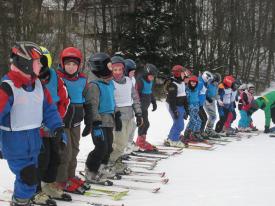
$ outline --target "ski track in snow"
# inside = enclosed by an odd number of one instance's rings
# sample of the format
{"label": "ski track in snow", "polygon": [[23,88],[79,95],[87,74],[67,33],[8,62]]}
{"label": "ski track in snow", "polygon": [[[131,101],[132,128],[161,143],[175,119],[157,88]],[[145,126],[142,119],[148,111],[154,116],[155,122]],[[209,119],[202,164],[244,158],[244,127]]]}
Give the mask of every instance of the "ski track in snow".
{"label": "ski track in snow", "polygon": [[[107,198],[96,198],[73,195],[73,198],[97,202],[118,204],[123,203],[130,206],[144,205],[157,206],[178,206],[182,205],[191,206],[248,206],[269,206],[275,204],[274,193],[275,195],[275,138],[270,138],[265,133],[264,134],[240,141],[234,141],[225,146],[219,146],[213,151],[191,150],[184,150],[182,154],[168,158],[159,162],[157,167],[152,171],[165,171],[170,180],[168,185],[139,183],[128,182],[128,184],[149,187],[153,185],[157,185],[161,186],[160,192],[155,194],[144,191],[131,190],[128,195],[121,201],[114,202]],[[172,122],[164,102],[158,102],[158,110],[150,113],[149,117],[151,126],[148,133],[148,140],[155,144],[161,144],[168,134]],[[5,160],[1,160],[0,163],[1,170],[0,175],[0,188],[4,188],[13,189],[14,176],[10,171]],[[81,146],[78,158],[84,159],[93,147],[91,137],[86,137],[81,139]],[[257,111],[253,116],[254,123],[261,131],[264,127],[264,115],[263,111]],[[77,206],[88,205],[85,203],[75,202],[69,203],[58,201],[58,205],[63,206],[67,205]],[[0,206],[5,206],[10,204],[0,202]],[[79,170],[85,166],[79,162]],[[235,126],[240,118],[236,118]]]}

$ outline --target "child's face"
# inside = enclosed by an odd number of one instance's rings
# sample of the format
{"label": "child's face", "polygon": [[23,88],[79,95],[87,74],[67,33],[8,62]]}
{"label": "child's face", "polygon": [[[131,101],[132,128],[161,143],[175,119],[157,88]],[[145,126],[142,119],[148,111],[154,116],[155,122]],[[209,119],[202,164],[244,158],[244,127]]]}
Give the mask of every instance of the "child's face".
{"label": "child's face", "polygon": [[134,77],[135,73],[135,70],[133,70],[129,72],[129,76],[130,78]]}
{"label": "child's face", "polygon": [[148,75],[148,77],[147,77],[149,81],[153,81],[154,80],[154,76],[152,75]]}
{"label": "child's face", "polygon": [[79,65],[74,62],[69,62],[65,64],[65,70],[68,74],[72,74],[71,75],[76,73],[78,69]]}
{"label": "child's face", "polygon": [[40,59],[36,59],[34,60],[33,61],[33,71],[37,77],[38,76],[39,76],[40,71],[42,67],[42,63],[41,65]]}
{"label": "child's face", "polygon": [[113,75],[115,79],[120,79],[123,75],[123,68],[119,66],[116,66],[112,67],[112,69]]}
{"label": "child's face", "polygon": [[194,87],[196,86],[197,82],[193,81],[190,81],[191,86]]}

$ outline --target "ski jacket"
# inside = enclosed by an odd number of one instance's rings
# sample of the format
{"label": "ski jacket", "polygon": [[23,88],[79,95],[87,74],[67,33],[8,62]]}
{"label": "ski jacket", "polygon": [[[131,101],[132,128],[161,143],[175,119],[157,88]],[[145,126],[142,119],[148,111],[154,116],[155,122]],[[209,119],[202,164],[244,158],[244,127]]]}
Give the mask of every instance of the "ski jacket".
{"label": "ski jacket", "polygon": [[196,88],[192,90],[191,90],[188,86],[186,90],[187,98],[187,99],[189,107],[191,106],[195,106],[200,105],[200,90],[197,86]]}
{"label": "ski jacket", "polygon": [[265,113],[265,125],[266,127],[270,127],[271,117],[271,108],[274,108],[275,106],[275,91],[273,91],[268,93],[263,96],[256,99],[255,102],[261,110],[262,109]]}
{"label": "ski jacket", "polygon": [[211,83],[207,85],[206,98],[209,102],[211,102],[216,99],[217,99],[218,91],[218,87],[217,83]]}
{"label": "ski jacket", "polygon": [[239,97],[239,101],[238,108],[239,110],[243,110],[247,111],[251,108],[251,104],[254,99],[253,95],[249,92],[246,89],[245,91],[241,91]]}
{"label": "ski jacket", "polygon": [[[39,132],[42,123],[52,131],[58,128],[62,127],[62,121],[58,112],[56,105],[52,100],[51,96],[47,88],[42,86],[39,80],[37,80],[30,82],[18,72],[10,71],[3,77],[3,81],[0,86],[0,124],[2,128],[2,140],[3,146],[2,150],[3,154],[6,159],[27,158],[32,157],[38,154],[40,149],[37,145],[41,145],[41,140]],[[35,114],[27,114],[24,116],[26,121],[24,122],[18,122],[19,127],[13,131],[8,131],[14,128],[14,118],[22,119],[21,115],[28,111],[27,103],[31,105],[29,107],[34,109]],[[31,118],[31,115],[35,115],[35,122],[41,119],[40,125],[36,124],[30,125],[25,125],[25,122],[31,122],[30,119],[26,120],[27,117]],[[28,98],[28,100],[24,100],[26,91],[30,96],[34,91],[35,98]],[[36,107],[43,106],[39,108],[30,107],[34,103],[38,106]],[[20,112],[13,112],[19,109],[23,109],[25,110]],[[40,91],[39,86],[41,89],[41,93],[37,91]]]}
{"label": "ski jacket", "polygon": [[65,128],[72,128],[80,126],[81,122],[84,117],[84,121],[85,125],[90,125],[91,123],[92,108],[91,107],[91,97],[92,93],[91,93],[89,84],[87,84],[87,80],[86,76],[82,73],[78,73],[77,75],[73,77],[69,77],[66,73],[62,72],[65,70],[59,69],[57,72],[58,76],[62,79],[67,89],[69,98],[70,98],[70,103],[68,107],[66,115],[65,115],[63,120],[65,125]]}
{"label": "ski jacket", "polygon": [[199,102],[200,106],[203,106],[205,102],[206,98],[207,87],[207,83],[205,82],[204,81],[200,75],[198,78],[198,85],[197,87],[199,91]]}
{"label": "ski jacket", "polygon": [[173,112],[177,110],[177,106],[184,106],[186,112],[187,110],[188,112],[188,105],[186,93],[185,83],[182,81],[177,80],[173,78],[171,78],[171,79],[167,84],[166,88],[167,94],[166,102],[168,103],[170,108]]}
{"label": "ski jacket", "polygon": [[144,77],[141,77],[136,80],[136,89],[138,92],[138,96],[139,94],[141,106],[146,108],[149,107],[150,103],[152,102],[156,102],[153,92],[153,81],[149,81],[144,79]]}
{"label": "ski jacket", "polygon": [[[70,99],[69,98],[67,89],[65,85],[64,84],[63,80],[59,77],[58,76],[56,72],[53,68],[50,68],[50,77],[48,81],[47,82],[43,82],[42,80],[42,84],[48,89],[50,93],[54,103],[56,103],[58,110],[59,113],[62,119],[65,115],[67,111],[68,107],[70,103]],[[51,135],[49,129],[43,126],[41,129],[41,136],[44,137],[48,137],[53,136]]]}
{"label": "ski jacket", "polygon": [[[222,82],[219,86],[218,93],[218,100],[222,101],[224,105],[223,107],[227,109],[229,109],[231,105],[231,103],[232,89],[230,88],[225,88]],[[221,105],[217,105],[220,107],[221,107]]]}
{"label": "ski jacket", "polygon": [[112,81],[107,82],[102,79],[95,77],[94,78],[89,84],[91,85],[91,90],[92,118],[92,124],[94,124],[97,122],[101,122],[101,126],[104,127],[113,127],[114,125],[114,118],[113,116],[115,108],[114,89],[114,85]]}
{"label": "ski jacket", "polygon": [[139,97],[131,79],[128,77],[124,76],[120,81],[113,80],[115,89],[114,91],[115,97],[115,105],[116,103],[115,112],[119,111],[121,112],[121,116],[120,118],[125,120],[129,120],[133,118],[135,113],[135,116],[140,116],[142,115],[140,102]]}

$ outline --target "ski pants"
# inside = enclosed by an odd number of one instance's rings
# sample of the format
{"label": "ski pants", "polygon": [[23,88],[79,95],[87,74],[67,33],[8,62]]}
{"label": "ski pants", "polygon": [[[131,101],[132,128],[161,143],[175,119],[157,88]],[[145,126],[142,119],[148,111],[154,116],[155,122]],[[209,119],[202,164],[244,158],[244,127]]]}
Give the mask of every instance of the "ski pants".
{"label": "ski pants", "polygon": [[131,130],[129,136],[128,140],[128,144],[132,144],[132,143],[134,139],[135,133],[137,126],[136,127],[136,122],[134,119],[131,121],[132,125],[132,132]]}
{"label": "ski pants", "polygon": [[198,113],[201,120],[201,126],[200,131],[203,132],[204,132],[205,128],[208,118],[203,106],[200,106],[199,109],[199,113]]}
{"label": "ski pants", "polygon": [[65,132],[68,138],[66,148],[61,152],[60,157],[61,161],[58,168],[56,180],[58,182],[64,182],[68,180],[68,178],[75,177],[75,173],[77,165],[77,156],[79,152],[80,132],[80,126],[72,128],[65,128]]}
{"label": "ski pants", "polygon": [[120,157],[124,154],[124,151],[128,144],[129,137],[132,133],[133,131],[133,127],[135,124],[135,120],[133,119],[126,120],[122,119],[122,130],[120,131],[114,131],[114,138],[112,148],[113,146],[113,150],[110,156],[109,162],[114,162]]}
{"label": "ski pants", "polygon": [[8,165],[11,170],[15,175],[14,190],[14,194],[13,192],[14,197],[24,199],[29,199],[33,197],[33,196],[36,192],[37,187],[38,173],[37,165],[38,161],[38,153],[37,156],[29,157],[31,158],[17,159],[7,159]]}
{"label": "ski pants", "polygon": [[244,110],[240,110],[240,119],[238,125],[238,127],[243,128],[248,128],[250,125],[252,121],[251,116],[250,116],[246,113],[248,112]]}
{"label": "ski pants", "polygon": [[148,110],[150,103],[149,101],[149,104],[146,104],[141,106],[142,112],[143,124],[142,126],[138,128],[138,134],[139,136],[146,135],[148,130],[150,126],[149,120],[148,117]]}
{"label": "ski pants", "polygon": [[92,139],[95,146],[94,150],[90,152],[87,158],[86,163],[87,168],[92,172],[98,172],[98,170],[101,164],[105,164],[107,165],[111,154],[113,150],[112,148],[113,140],[113,127],[102,127],[104,138],[97,138],[92,136]]}
{"label": "ski pants", "polygon": [[189,105],[189,114],[190,118],[186,129],[189,130],[193,131],[191,132],[196,132],[200,131],[201,127],[201,122],[202,122],[199,115],[199,105]]}
{"label": "ski pants", "polygon": [[271,115],[272,121],[275,125],[275,106],[271,107]]}
{"label": "ski pants", "polygon": [[48,183],[52,183],[56,181],[56,179],[58,167],[60,163],[60,155],[61,149],[59,145],[59,141],[54,137],[42,137],[42,141],[43,141],[38,159],[39,179],[38,187],[38,191],[42,190],[41,189],[41,181]]}
{"label": "ski pants", "polygon": [[228,108],[227,110],[227,108],[218,106],[218,110],[220,118],[216,125],[215,130],[218,133],[222,132],[223,128],[224,125],[225,127],[225,123],[227,119],[230,112]]}
{"label": "ski pants", "polygon": [[211,103],[207,101],[206,100],[205,106],[205,108],[204,106],[206,112],[208,116],[207,128],[211,130],[214,128],[215,122],[217,118],[216,107],[216,102],[214,99]]}
{"label": "ski pants", "polygon": [[177,106],[178,117],[176,119],[174,115],[174,114],[169,107],[169,112],[173,120],[173,124],[171,128],[169,133],[168,138],[173,141],[179,141],[180,139],[181,132],[183,131],[184,127],[184,120],[185,110],[183,106]]}

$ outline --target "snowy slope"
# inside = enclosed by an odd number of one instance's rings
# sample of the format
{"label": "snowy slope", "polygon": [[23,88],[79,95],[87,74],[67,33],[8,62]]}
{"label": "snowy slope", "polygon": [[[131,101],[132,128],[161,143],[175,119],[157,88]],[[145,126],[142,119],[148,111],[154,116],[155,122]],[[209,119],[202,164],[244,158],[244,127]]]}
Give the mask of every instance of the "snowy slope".
{"label": "snowy slope", "polygon": [[[154,194],[144,191],[130,191],[129,195],[122,201],[114,202],[108,199],[74,196],[74,198],[81,199],[90,199],[97,202],[122,203],[133,206],[141,205],[160,206],[178,206],[182,205],[195,206],[203,206],[207,205],[212,206],[269,206],[275,204],[274,193],[275,195],[275,138],[269,138],[268,135],[262,134],[259,136],[232,142],[225,146],[219,146],[215,151],[186,150],[180,155],[161,161],[154,171],[165,171],[170,179],[170,182],[166,185],[161,185],[161,189],[158,194]],[[158,111],[150,113],[151,126],[148,135],[148,140],[156,144],[161,144],[166,137],[172,122],[168,113],[164,102],[158,102]],[[12,189],[14,177],[10,172],[5,161],[0,161],[1,172],[0,173],[0,187]],[[79,159],[84,159],[93,147],[91,137],[81,138],[81,151],[79,155]],[[262,111],[259,111],[254,114],[253,118],[258,128],[262,130],[264,127],[264,115]],[[81,206],[86,204],[78,202],[66,203],[58,202],[58,205],[64,205]],[[141,186],[151,186],[151,184],[138,183]],[[83,164],[79,162],[79,169],[83,168]],[[0,202],[1,206],[9,205]],[[132,182],[131,185],[137,185]]]}

